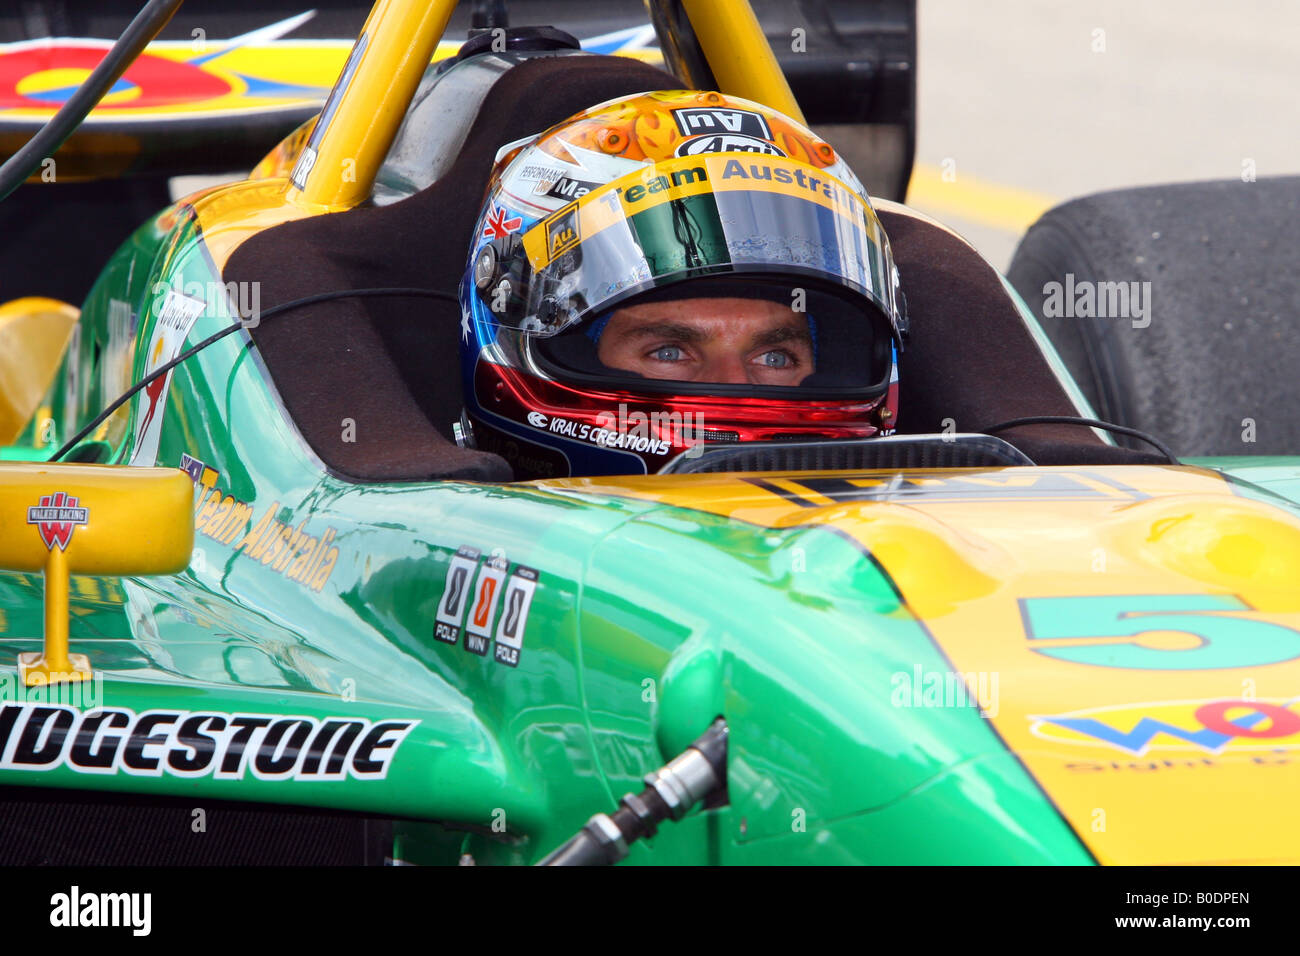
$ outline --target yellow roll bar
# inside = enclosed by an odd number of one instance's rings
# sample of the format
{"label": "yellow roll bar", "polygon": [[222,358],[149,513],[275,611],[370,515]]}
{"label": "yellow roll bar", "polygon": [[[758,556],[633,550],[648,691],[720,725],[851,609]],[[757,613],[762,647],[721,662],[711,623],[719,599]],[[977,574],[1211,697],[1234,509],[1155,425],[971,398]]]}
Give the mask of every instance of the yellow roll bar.
{"label": "yellow roll bar", "polygon": [[456,0],[378,0],[361,30],[367,44],[350,79],[341,78],[330,98],[338,102],[320,138],[318,149],[302,188],[290,187],[290,201],[329,212],[349,208],[369,198],[376,173],[388,151],[410,101],[456,6]]}
{"label": "yellow roll bar", "polygon": [[718,83],[719,92],[732,94],[758,102],[804,123],[804,116],[752,9],[748,0],[681,0],[701,48]]}
{"label": "yellow roll bar", "polygon": [[[291,202],[314,212],[340,211],[369,199],[375,176],[390,147],[411,100],[456,5],[456,0],[377,0],[352,51],[355,64],[338,80],[319,121],[325,127],[314,131],[295,170],[288,197]],[[748,0],[680,0],[721,91],[752,99],[803,121],[803,115]]]}

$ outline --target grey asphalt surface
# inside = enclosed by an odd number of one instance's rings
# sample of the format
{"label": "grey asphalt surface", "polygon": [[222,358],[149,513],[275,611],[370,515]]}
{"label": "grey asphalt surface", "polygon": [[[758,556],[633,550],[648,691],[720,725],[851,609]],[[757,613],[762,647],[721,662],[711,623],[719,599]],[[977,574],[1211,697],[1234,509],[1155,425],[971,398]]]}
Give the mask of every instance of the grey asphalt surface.
{"label": "grey asphalt surface", "polygon": [[919,0],[917,176],[937,182],[940,170],[948,169],[962,201],[948,202],[932,188],[914,203],[959,230],[999,268],[1006,267],[1020,234],[998,213],[999,186],[1029,192],[1032,199],[1059,201],[1106,189],[1163,182],[1242,178],[1244,169],[1260,177],[1300,172],[1300,3],[1272,0]]}

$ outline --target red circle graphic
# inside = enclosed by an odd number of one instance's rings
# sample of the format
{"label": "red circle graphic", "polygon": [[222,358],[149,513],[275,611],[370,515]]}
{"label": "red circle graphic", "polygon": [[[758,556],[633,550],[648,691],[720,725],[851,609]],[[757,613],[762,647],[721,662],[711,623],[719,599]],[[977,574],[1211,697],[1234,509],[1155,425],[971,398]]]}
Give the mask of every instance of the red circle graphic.
{"label": "red circle graphic", "polygon": [[[100,110],[149,108],[202,101],[226,95],[233,89],[228,82],[194,65],[144,53],[123,73],[123,79],[140,90],[140,95],[122,103],[99,105]],[[92,70],[105,56],[107,49],[87,46],[53,46],[27,49],[0,55],[0,109],[36,108],[56,109],[62,102],[23,95],[18,90],[18,84],[27,77],[41,72],[58,69]]]}

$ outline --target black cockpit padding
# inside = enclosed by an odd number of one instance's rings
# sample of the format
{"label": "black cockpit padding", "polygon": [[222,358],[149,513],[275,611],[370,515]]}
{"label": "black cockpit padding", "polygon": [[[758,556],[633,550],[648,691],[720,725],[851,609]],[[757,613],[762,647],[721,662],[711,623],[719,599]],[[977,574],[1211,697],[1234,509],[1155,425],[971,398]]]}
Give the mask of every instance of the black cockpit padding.
{"label": "black cockpit padding", "polygon": [[[427,299],[342,299],[272,316],[250,332],[294,423],[317,454],[335,473],[362,481],[422,480],[436,478],[495,481],[512,479],[508,464],[496,455],[459,447],[448,439],[464,404],[459,359],[460,310],[454,303]],[[652,90],[677,89],[683,85],[669,74],[626,57],[574,55],[528,59],[504,73],[489,92],[457,159],[440,180],[413,196],[388,206],[367,206],[283,224],[253,235],[234,251],[223,271],[224,281],[259,281],[262,308],[327,290],[383,286],[431,288],[456,293],[467,264],[471,239],[496,154],[501,145],[539,132],[603,101]]]}
{"label": "black cockpit padding", "polygon": [[[969,432],[1024,416],[1081,415],[1056,377],[996,271],[961,238],[926,219],[886,208],[877,211],[890,243],[908,306],[911,333],[899,362],[899,434]],[[1165,464],[1163,455],[1109,445],[1087,427],[1059,425],[1022,426],[998,434],[1040,465]]]}

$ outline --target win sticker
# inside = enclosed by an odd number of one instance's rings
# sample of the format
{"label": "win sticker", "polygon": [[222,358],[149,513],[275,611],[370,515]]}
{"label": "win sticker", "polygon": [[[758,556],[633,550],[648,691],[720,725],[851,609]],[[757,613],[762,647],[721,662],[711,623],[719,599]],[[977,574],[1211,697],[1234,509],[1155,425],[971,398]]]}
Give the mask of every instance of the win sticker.
{"label": "win sticker", "polygon": [[486,655],[491,640],[498,604],[509,561],[503,556],[497,555],[488,559],[479,573],[466,627],[466,638],[465,649],[479,655]]}

